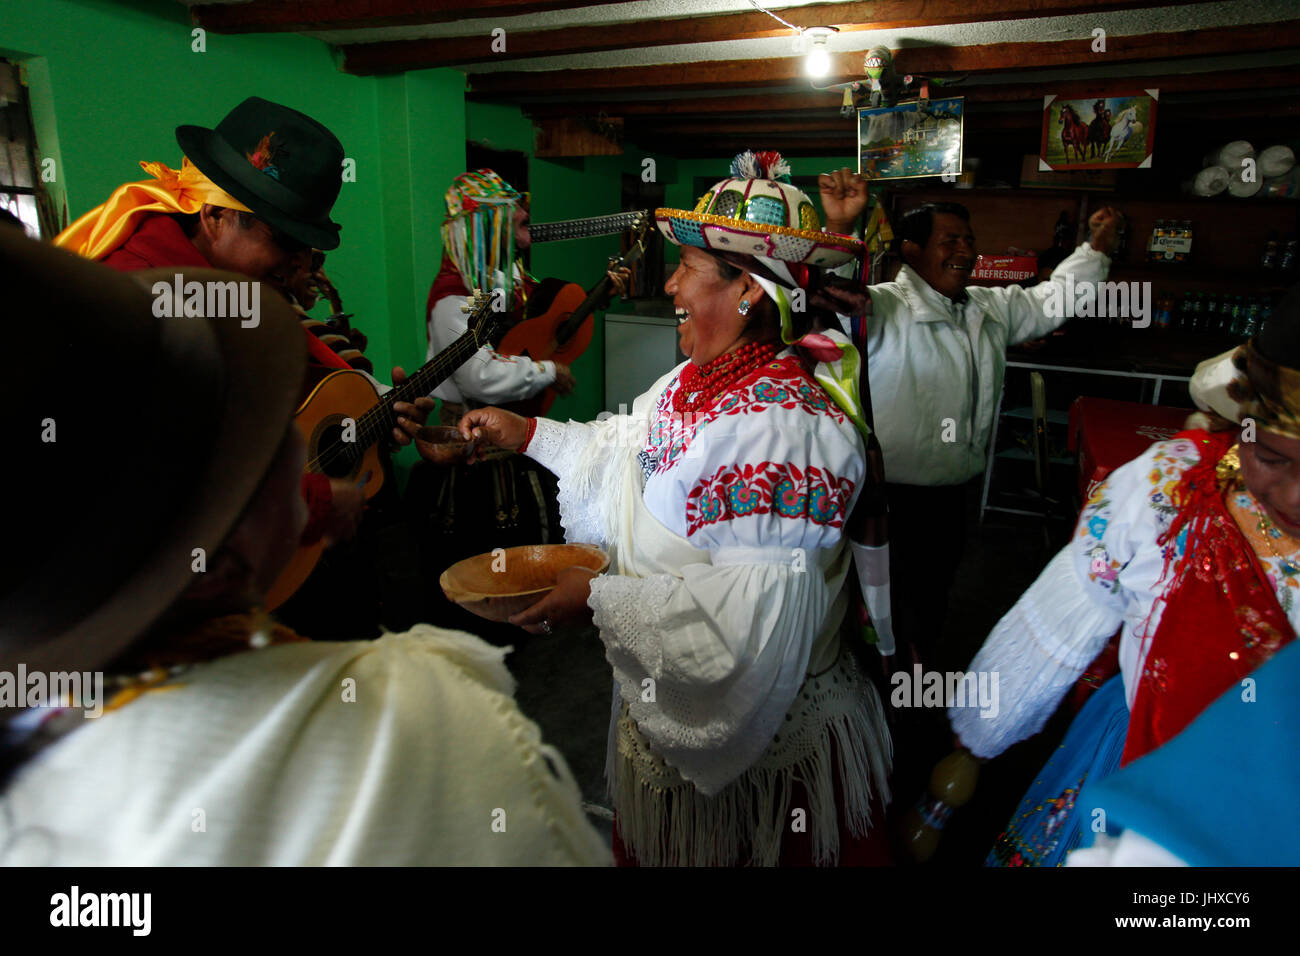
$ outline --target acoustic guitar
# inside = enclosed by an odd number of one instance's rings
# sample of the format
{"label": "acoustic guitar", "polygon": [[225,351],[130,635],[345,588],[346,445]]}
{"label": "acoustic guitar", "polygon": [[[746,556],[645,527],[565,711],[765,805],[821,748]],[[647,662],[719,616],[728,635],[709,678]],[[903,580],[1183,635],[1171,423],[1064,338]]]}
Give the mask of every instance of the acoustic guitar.
{"label": "acoustic guitar", "polygon": [[[312,391],[297,412],[293,421],[307,443],[307,471],[359,484],[368,500],[382,487],[384,473],[379,457],[379,442],[396,427],[397,417],[392,407],[399,402],[413,403],[416,398],[428,395],[490,339],[503,315],[491,309],[492,297],[477,291],[470,300],[467,331],[398,386],[380,397],[371,381],[357,370],[338,370],[325,377]],[[312,572],[326,546],[322,540],[310,545],[300,546],[267,595],[265,608],[272,611],[293,595]]]}
{"label": "acoustic guitar", "polygon": [[[608,293],[612,281],[607,273],[588,293],[577,284],[555,279],[541,281],[528,300],[529,316],[509,330],[496,350],[502,354],[525,356],[536,361],[552,360],[569,366],[586,351],[593,335],[594,321],[591,314]],[[635,263],[645,251],[645,239],[650,220],[646,213],[637,213],[630,223],[637,235],[628,251],[607,269],[613,271]],[[527,417],[544,416],[559,395],[554,386],[549,386],[535,396],[509,403],[506,407]]]}

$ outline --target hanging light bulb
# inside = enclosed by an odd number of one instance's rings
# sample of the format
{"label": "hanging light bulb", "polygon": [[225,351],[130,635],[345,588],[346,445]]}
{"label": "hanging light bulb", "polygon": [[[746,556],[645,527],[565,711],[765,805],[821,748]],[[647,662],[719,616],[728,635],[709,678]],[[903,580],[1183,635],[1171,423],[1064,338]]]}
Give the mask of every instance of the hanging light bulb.
{"label": "hanging light bulb", "polygon": [[827,43],[829,36],[836,31],[835,28],[815,27],[804,31],[810,42],[805,62],[805,69],[808,75],[815,78],[825,77],[830,71],[831,65],[831,58]]}

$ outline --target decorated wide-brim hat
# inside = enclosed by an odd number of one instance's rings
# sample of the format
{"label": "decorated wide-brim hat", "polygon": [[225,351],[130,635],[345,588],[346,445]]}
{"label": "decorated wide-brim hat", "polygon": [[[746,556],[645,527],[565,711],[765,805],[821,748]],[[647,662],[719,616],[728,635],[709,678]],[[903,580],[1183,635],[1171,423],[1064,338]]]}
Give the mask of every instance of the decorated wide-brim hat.
{"label": "decorated wide-brim hat", "polygon": [[745,152],[733,159],[730,177],[715,184],[699,201],[694,210],[662,208],[656,209],[656,224],[668,241],[712,251],[738,253],[826,268],[837,266],[862,255],[864,247],[860,240],[821,231],[821,224],[815,208],[808,195],[790,183],[790,166],[775,152]]}

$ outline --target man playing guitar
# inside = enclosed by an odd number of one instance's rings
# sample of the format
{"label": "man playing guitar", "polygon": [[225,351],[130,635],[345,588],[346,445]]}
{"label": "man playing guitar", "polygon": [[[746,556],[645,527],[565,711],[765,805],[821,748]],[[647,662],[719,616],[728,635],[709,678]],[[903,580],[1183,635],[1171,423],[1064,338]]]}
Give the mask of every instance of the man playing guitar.
{"label": "man playing guitar", "polygon": [[[459,619],[465,612],[444,599],[437,581],[442,571],[457,560],[495,548],[563,540],[553,475],[522,455],[510,455],[475,466],[420,463],[413,471],[406,499],[421,538],[421,564],[434,618],[484,634],[490,627],[478,618]],[[515,190],[492,170],[482,169],[458,176],[445,195],[447,217],[442,227],[444,253],[441,268],[431,287],[426,312],[430,358],[445,349],[466,331],[465,306],[472,288],[492,292],[509,313],[500,325],[502,335],[524,318],[536,281],[527,274],[517,256],[530,247],[528,197]],[[553,386],[561,394],[570,394],[577,384],[567,364],[498,352],[499,339],[482,347],[432,393],[442,401],[441,422],[454,426],[469,407],[526,400]],[[610,271],[611,293],[624,293],[630,276],[629,269]],[[517,639],[516,629],[500,627],[502,640]]]}

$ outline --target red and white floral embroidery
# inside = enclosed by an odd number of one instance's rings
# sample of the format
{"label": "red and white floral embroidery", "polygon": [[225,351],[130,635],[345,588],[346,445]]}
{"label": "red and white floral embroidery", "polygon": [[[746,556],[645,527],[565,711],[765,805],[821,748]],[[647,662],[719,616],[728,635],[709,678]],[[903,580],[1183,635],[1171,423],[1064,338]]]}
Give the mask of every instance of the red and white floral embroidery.
{"label": "red and white floral embroidery", "polygon": [[817,525],[838,528],[842,526],[855,486],[851,479],[839,477],[812,465],[802,469],[795,464],[765,461],[758,464],[738,464],[722,466],[711,476],[700,480],[688,493],[686,503],[687,536],[708,525],[751,515],[775,514],[780,517],[809,521]]}
{"label": "red and white floral embroidery", "polygon": [[723,417],[762,412],[772,408],[799,409],[810,415],[827,415],[839,425],[845,421],[844,413],[792,355],[764,365],[706,411],[692,416],[677,415],[672,409],[673,397],[681,383],[675,378],[660,396],[655,407],[646,444],[640,455],[647,477],[669,470],[683,457],[700,429],[708,423]]}

